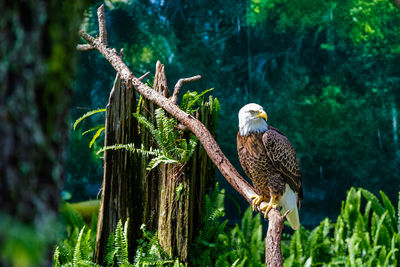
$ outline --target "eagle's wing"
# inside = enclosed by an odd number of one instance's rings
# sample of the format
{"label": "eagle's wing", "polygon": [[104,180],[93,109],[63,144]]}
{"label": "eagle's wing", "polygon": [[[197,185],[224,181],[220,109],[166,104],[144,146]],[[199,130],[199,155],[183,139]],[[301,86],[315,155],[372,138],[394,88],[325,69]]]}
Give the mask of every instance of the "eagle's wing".
{"label": "eagle's wing", "polygon": [[299,164],[296,153],[290,142],[286,136],[277,129],[270,126],[268,130],[263,134],[263,143],[270,159],[275,168],[281,173],[285,180],[294,191],[298,194],[299,202],[303,199],[302,179]]}

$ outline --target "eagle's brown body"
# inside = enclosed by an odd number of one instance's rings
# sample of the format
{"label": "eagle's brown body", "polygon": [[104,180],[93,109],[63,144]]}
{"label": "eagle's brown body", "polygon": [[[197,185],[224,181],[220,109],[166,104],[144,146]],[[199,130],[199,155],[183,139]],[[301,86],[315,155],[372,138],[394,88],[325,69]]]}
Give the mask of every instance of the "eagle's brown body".
{"label": "eagle's brown body", "polygon": [[267,131],[260,133],[255,131],[243,136],[238,131],[237,138],[237,148],[240,162],[247,176],[250,177],[258,194],[268,199],[273,195],[279,202],[280,197],[284,194],[287,183],[293,191],[297,193],[298,198],[297,203],[299,206],[303,196],[303,192],[301,178],[301,174],[297,157],[293,148],[286,136],[277,129],[269,126]]}

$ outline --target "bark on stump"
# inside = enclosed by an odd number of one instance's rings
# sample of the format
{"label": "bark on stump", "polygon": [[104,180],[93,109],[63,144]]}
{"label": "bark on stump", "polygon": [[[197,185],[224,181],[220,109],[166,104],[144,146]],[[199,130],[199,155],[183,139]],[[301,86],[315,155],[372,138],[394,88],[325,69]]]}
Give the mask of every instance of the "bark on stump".
{"label": "bark on stump", "polygon": [[[204,150],[199,144],[190,160],[183,168],[173,165],[162,165],[148,172],[146,168],[150,159],[143,155],[129,152],[125,150],[105,150],[104,155],[104,170],[102,199],[99,214],[96,243],[95,261],[102,265],[105,256],[108,237],[114,231],[119,219],[125,220],[129,218],[128,234],[129,260],[133,260],[136,247],[136,240],[142,237],[140,226],[144,223],[148,230],[159,233],[160,244],[167,253],[172,252],[172,256],[180,258],[183,262],[187,262],[190,244],[201,222],[203,206],[205,195],[215,183],[215,167]],[[122,80],[117,75],[106,110],[105,146],[134,143],[136,148],[142,147],[146,150],[157,147],[150,133],[144,126],[138,125],[136,119],[131,115],[137,110],[134,90]],[[207,125],[214,134],[215,132],[215,116],[212,106],[205,101],[195,115]],[[154,90],[168,97],[165,75],[162,65],[158,63]],[[156,107],[151,101],[143,100],[140,107],[140,113],[146,117],[150,122],[155,123],[154,112]],[[183,189],[178,193],[176,188],[182,181]]]}
{"label": "bark on stump", "polygon": [[[173,254],[171,256],[179,257],[182,262],[189,263],[190,245],[195,237],[202,221],[205,196],[215,183],[215,167],[202,146],[199,143],[193,155],[186,166],[174,165],[165,166],[165,170],[162,174],[160,186],[160,202],[158,230],[158,238],[161,246],[165,252]],[[195,116],[205,124],[208,129],[215,135],[215,116],[213,108],[210,103],[204,102]],[[176,190],[181,185],[179,192]]]}
{"label": "bark on stump", "polygon": [[[133,230],[140,227],[133,218],[138,217],[138,211],[142,210],[140,195],[134,190],[138,187],[139,176],[137,172],[136,164],[135,160],[127,150],[120,149],[118,150],[106,150],[104,153],[104,171],[101,203],[99,211],[96,242],[95,259],[97,263],[102,264],[105,256],[107,240],[110,234],[113,233],[117,224],[120,219],[124,221],[128,218],[132,218],[129,222],[129,229],[133,229],[128,234],[128,246],[133,248],[138,236],[138,231]],[[136,143],[139,138],[137,131],[137,123],[132,114],[136,109],[136,98],[135,94],[117,74],[106,110],[105,135],[104,145],[109,146],[117,144],[121,144]],[[129,259],[133,260],[133,253],[129,253]]]}

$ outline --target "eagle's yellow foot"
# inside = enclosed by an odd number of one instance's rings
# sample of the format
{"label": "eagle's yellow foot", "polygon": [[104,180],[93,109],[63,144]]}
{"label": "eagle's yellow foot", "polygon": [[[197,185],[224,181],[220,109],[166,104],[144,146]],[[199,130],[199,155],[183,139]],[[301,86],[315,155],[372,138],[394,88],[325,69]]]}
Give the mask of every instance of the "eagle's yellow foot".
{"label": "eagle's yellow foot", "polygon": [[250,196],[250,199],[254,200],[252,202],[252,210],[254,211],[256,210],[256,206],[258,206],[262,201],[266,200],[263,196],[257,195],[254,195]]}
{"label": "eagle's yellow foot", "polygon": [[270,201],[265,207],[264,206],[261,210],[265,212],[264,217],[266,219],[270,210],[273,208],[278,208],[279,206],[275,201],[275,197],[273,196],[272,195]]}

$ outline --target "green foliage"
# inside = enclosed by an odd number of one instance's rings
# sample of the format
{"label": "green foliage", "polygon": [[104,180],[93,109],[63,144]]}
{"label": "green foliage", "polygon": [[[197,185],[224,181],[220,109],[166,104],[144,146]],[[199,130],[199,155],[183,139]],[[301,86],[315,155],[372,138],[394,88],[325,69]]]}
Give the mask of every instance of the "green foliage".
{"label": "green foliage", "polygon": [[47,248],[51,247],[55,242],[60,230],[60,226],[56,219],[51,216],[45,217],[45,220],[41,220],[42,225],[35,225],[28,223],[24,223],[13,217],[0,211],[0,265],[5,266],[41,266],[46,264],[47,255],[46,254]]}
{"label": "green foliage", "polygon": [[70,204],[64,203],[60,209],[60,213],[67,227],[66,239],[59,241],[53,255],[53,266],[98,266],[93,261],[93,253],[95,246],[97,218],[93,216],[91,224],[88,228],[80,214],[72,208]]}
{"label": "green foliage", "polygon": [[160,156],[162,152],[158,149],[149,148],[148,150],[145,149],[142,143],[141,148],[135,148],[135,146],[132,142],[131,144],[120,144],[109,146],[104,147],[98,150],[97,153],[98,154],[99,154],[107,150],[115,150],[124,149],[130,152],[131,153],[135,153],[143,155],[147,157],[154,156]]}
{"label": "green foliage", "polygon": [[129,220],[125,220],[124,226],[121,220],[119,220],[116,227],[115,231],[115,235],[111,234],[108,240],[107,247],[107,253],[105,259],[106,266],[113,266],[115,261],[119,266],[126,266],[128,267],[133,265],[129,263],[128,254],[128,224]]}
{"label": "green foliage", "polygon": [[[400,234],[396,226],[399,222],[398,217],[395,213],[395,208],[385,194],[381,191],[382,202],[372,193],[364,189],[359,189],[351,188],[348,192],[346,200],[342,205],[341,212],[335,224],[326,219],[317,227],[311,231],[309,231],[302,227],[294,233],[291,239],[290,246],[284,243],[283,252],[285,259],[284,266],[359,266],[398,266],[400,255],[399,251],[400,247]],[[365,201],[365,205],[361,204]]]}
{"label": "green foliage", "polygon": [[95,114],[99,113],[106,112],[106,109],[95,109],[97,110],[93,110],[86,113],[80,117],[74,122],[73,129],[75,130],[78,124],[84,120],[85,119]]}
{"label": "green foliage", "polygon": [[[100,135],[105,129],[104,124],[100,125],[98,125],[89,129],[82,133],[82,136],[91,132],[96,131],[93,136],[89,144],[89,148],[91,148],[97,139]],[[106,112],[106,109],[96,109],[98,110],[93,110],[86,113],[80,117],[74,122],[73,129],[76,130],[76,127],[84,120],[96,114]]]}
{"label": "green foliage", "polygon": [[[152,149],[154,148],[145,149],[142,144],[142,148],[136,148],[134,144],[118,144],[101,148],[96,152],[99,154],[107,150],[112,150],[125,149],[132,153],[139,153],[147,157],[154,156],[148,164],[147,170],[152,170],[160,164],[185,164],[194,152],[198,142],[197,138],[191,133],[188,138],[183,138],[183,131],[178,130],[176,119],[168,117],[163,109],[159,108],[155,110],[155,122],[153,123],[144,116],[139,113],[142,100],[142,95],[138,102],[137,112],[132,114],[140,124],[144,126],[152,135],[157,144],[160,149]],[[209,89],[200,93],[188,91],[183,97],[181,109],[189,113],[196,111],[201,102],[205,103],[203,97],[207,93],[214,89]],[[105,129],[104,125],[98,125],[82,133],[84,135],[91,132],[96,131],[89,144],[90,149],[96,140]],[[77,125],[85,119],[93,115],[101,112],[105,112],[105,109],[98,109],[86,113],[75,121],[73,128],[76,129]],[[213,114],[217,116],[220,106],[218,100],[210,96],[208,103],[214,111]]]}
{"label": "green foliage", "polygon": [[242,219],[241,226],[237,225],[232,229],[227,227],[228,220],[222,220],[225,215],[224,208],[224,199],[225,189],[220,190],[218,183],[215,188],[205,200],[205,209],[203,225],[193,245],[191,258],[194,266],[264,266],[264,243],[262,237],[262,227],[259,213],[253,217],[251,207],[247,209]]}
{"label": "green foliage", "polygon": [[[283,235],[282,249],[284,260],[284,266],[397,266],[400,259],[400,234],[396,226],[400,223],[399,215],[391,202],[384,193],[380,192],[381,200],[370,192],[364,189],[351,188],[348,192],[346,199],[342,204],[341,212],[335,224],[326,218],[314,229],[308,230],[303,227],[293,233],[289,241],[287,233]],[[245,212],[239,225],[230,228],[225,217],[224,205],[225,189],[220,190],[218,183],[215,188],[205,199],[203,223],[200,232],[192,244],[190,258],[192,266],[264,266],[264,245],[261,220],[259,212],[254,217],[250,206]],[[181,266],[180,260],[171,258],[159,245],[157,235],[146,230],[145,225],[142,226],[143,238],[139,240],[133,263],[128,262],[128,239],[127,234],[128,220],[123,224],[119,220],[114,235],[109,236],[105,266],[111,266],[116,263],[120,266]],[[53,257],[55,266],[95,266],[92,262],[96,224],[92,222],[92,230],[87,230],[81,217],[66,203],[61,211],[64,221],[68,222],[68,238],[58,244]]]}
{"label": "green foliage", "polygon": [[197,145],[197,139],[192,133],[187,141],[183,136],[183,132],[177,128],[177,119],[167,117],[163,109],[159,108],[155,110],[155,124],[152,123],[141,114],[135,113],[133,115],[138,121],[142,125],[151,133],[159,148],[160,148],[161,154],[151,160],[148,165],[147,169],[150,170],[162,163],[167,164],[184,164],[189,160]]}
{"label": "green foliage", "polygon": [[202,99],[205,94],[215,89],[213,88],[209,88],[211,89],[204,90],[203,92],[199,93],[196,91],[188,91],[183,95],[182,100],[180,106],[180,108],[184,111],[188,113],[191,113],[197,110],[197,109],[194,108],[195,106],[201,104]]}
{"label": "green foliage", "polygon": [[171,258],[168,254],[164,252],[159,243],[157,234],[154,234],[149,231],[147,231],[145,225],[142,225],[141,228],[143,232],[143,238],[138,240],[139,244],[136,251],[134,261],[134,266],[172,266],[176,267],[185,266],[179,262],[179,259],[175,259]]}

